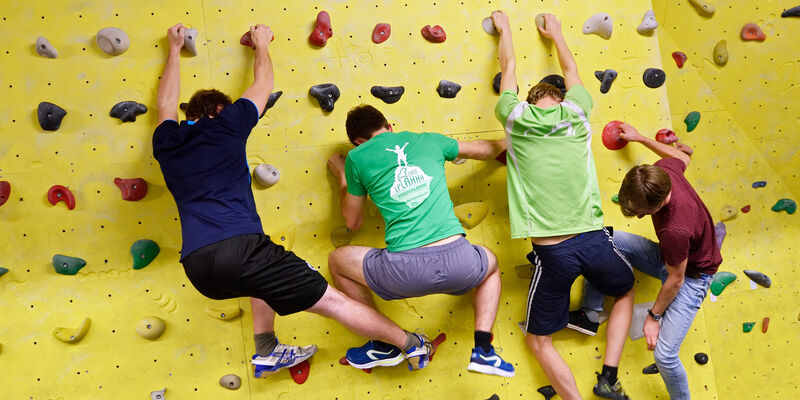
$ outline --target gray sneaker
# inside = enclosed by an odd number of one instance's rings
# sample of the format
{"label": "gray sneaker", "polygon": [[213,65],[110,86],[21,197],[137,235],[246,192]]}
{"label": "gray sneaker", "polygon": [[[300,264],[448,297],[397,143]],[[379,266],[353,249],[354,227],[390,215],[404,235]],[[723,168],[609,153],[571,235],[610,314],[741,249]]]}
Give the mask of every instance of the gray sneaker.
{"label": "gray sneaker", "polygon": [[423,343],[419,346],[411,348],[406,354],[406,359],[408,363],[408,367],[410,371],[422,369],[428,365],[430,360],[430,356],[433,351],[433,348],[431,343],[427,336],[423,333],[413,333]]}
{"label": "gray sneaker", "polygon": [[284,368],[290,368],[308,359],[314,355],[318,349],[316,345],[303,346],[303,347],[278,343],[271,353],[266,356],[256,354],[252,356],[251,362],[254,367],[254,377],[259,378],[266,374],[273,374]]}

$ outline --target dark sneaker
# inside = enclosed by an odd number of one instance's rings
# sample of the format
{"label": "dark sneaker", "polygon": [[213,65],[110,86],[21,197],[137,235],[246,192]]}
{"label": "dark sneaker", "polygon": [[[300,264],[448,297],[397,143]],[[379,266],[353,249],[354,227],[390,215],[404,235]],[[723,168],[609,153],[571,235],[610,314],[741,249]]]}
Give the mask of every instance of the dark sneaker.
{"label": "dark sneaker", "polygon": [[347,350],[346,355],[346,359],[350,365],[356,368],[363,369],[371,368],[379,366],[386,367],[397,365],[406,359],[402,351],[395,346],[383,342],[370,340],[363,346]]}
{"label": "dark sneaker", "polygon": [[613,385],[609,383],[607,378],[601,374],[597,375],[598,382],[593,389],[594,394],[600,397],[617,400],[631,400],[624,392],[622,388],[621,383],[619,380]]}
{"label": "dark sneaker", "polygon": [[599,327],[599,323],[593,322],[586,316],[585,312],[581,310],[569,312],[569,321],[566,327],[591,336],[595,336]]}

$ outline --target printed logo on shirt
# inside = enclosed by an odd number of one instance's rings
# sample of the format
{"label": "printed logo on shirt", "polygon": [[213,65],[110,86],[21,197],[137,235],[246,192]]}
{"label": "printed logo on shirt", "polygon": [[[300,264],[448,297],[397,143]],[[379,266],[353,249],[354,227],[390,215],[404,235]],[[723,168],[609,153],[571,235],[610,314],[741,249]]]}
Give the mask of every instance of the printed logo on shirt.
{"label": "printed logo on shirt", "polygon": [[408,143],[405,143],[402,147],[395,145],[394,149],[386,149],[387,151],[394,152],[397,156],[397,161],[398,165],[394,173],[395,179],[390,191],[390,197],[395,200],[401,202],[406,203],[410,208],[414,208],[421,204],[430,194],[430,183],[433,179],[424,173],[421,168],[408,164],[407,157],[404,150]]}

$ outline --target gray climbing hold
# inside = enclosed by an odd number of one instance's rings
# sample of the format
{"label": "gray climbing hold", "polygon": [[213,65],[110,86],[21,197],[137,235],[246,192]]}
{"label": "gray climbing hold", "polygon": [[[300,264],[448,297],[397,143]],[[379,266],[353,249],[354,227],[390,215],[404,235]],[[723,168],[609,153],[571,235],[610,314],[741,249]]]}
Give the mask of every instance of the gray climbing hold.
{"label": "gray climbing hold", "polygon": [[722,222],[717,222],[715,225],[715,239],[718,249],[722,250],[721,249],[724,239],[727,233],[726,229],[726,225]]}
{"label": "gray climbing hold", "polygon": [[664,71],[660,69],[654,68],[647,68],[643,74],[643,80],[645,85],[650,88],[657,88],[663,85],[666,79],[666,75]]}
{"label": "gray climbing hold", "polygon": [[53,59],[58,57],[58,53],[56,49],[50,43],[45,37],[39,36],[36,40],[36,52],[41,56],[49,58],[53,58]]}
{"label": "gray climbing hold", "polygon": [[633,308],[633,313],[629,330],[629,336],[632,341],[637,340],[644,337],[643,329],[645,321],[648,316],[648,310],[652,308],[655,302],[649,302],[643,303],[635,304]]}
{"label": "gray climbing hold", "polygon": [[137,115],[147,112],[147,108],[144,104],[133,101],[122,101],[113,106],[109,114],[112,117],[119,118],[123,122],[134,122]]}
{"label": "gray climbing hold", "polygon": [[556,74],[546,76],[541,79],[539,83],[547,83],[552,85],[559,89],[565,95],[567,90],[565,84],[564,78],[560,75]]}
{"label": "gray climbing hold", "polygon": [[762,273],[758,271],[750,270],[743,270],[744,274],[753,281],[759,285],[768,289],[771,285],[771,279],[767,275]]}
{"label": "gray climbing hold", "polygon": [[340,92],[337,86],[331,83],[326,83],[313,86],[310,88],[309,93],[311,96],[316,98],[320,106],[324,111],[329,112],[333,111],[335,103],[340,96]]}
{"label": "gray climbing hold", "polygon": [[[272,108],[277,101],[281,96],[283,92],[281,91],[276,91],[278,92],[274,92],[269,95],[267,103],[264,109],[259,117],[259,119],[263,117],[268,109]],[[182,103],[181,106],[181,110],[185,109],[186,108],[182,105],[187,103]]]}
{"label": "gray climbing hold", "polygon": [[617,71],[612,69],[608,69],[604,71],[595,71],[595,75],[597,79],[601,82],[600,92],[604,94],[610,90],[611,85],[618,75]]}
{"label": "gray climbing hold", "polygon": [[197,53],[196,42],[198,34],[198,30],[194,28],[189,28],[184,31],[184,43],[183,48],[187,50],[192,56],[197,56],[198,52]]}
{"label": "gray climbing hold", "polygon": [[587,19],[583,26],[582,32],[585,34],[595,34],[604,38],[605,39],[610,39],[613,28],[613,23],[609,14],[605,13],[598,13]]}
{"label": "gray climbing hold", "polygon": [[781,17],[783,18],[792,17],[800,17],[800,6],[797,6],[786,10],[781,13]]}
{"label": "gray climbing hold", "polygon": [[440,97],[447,98],[455,98],[457,94],[462,88],[459,84],[446,80],[441,80],[436,90]]}
{"label": "gray climbing hold", "polygon": [[42,129],[48,131],[55,131],[59,129],[62,121],[67,112],[62,108],[52,103],[46,102],[42,102],[38,104],[37,113],[39,123]]}
{"label": "gray climbing hold", "polygon": [[537,389],[537,392],[543,395],[545,400],[549,400],[557,394],[555,390],[551,385],[546,385],[548,386],[544,386]]}
{"label": "gray climbing hold", "polygon": [[728,56],[727,44],[727,40],[720,40],[716,45],[713,51],[713,58],[715,63],[719,66],[723,66],[727,64],[729,55]]}
{"label": "gray climbing hold", "polygon": [[163,389],[150,392],[151,398],[151,400],[165,400],[165,394],[166,388]]}
{"label": "gray climbing hold", "polygon": [[226,389],[235,390],[239,389],[241,385],[241,378],[237,375],[233,374],[229,374],[220,378],[219,384]]}
{"label": "gray climbing hold", "polygon": [[125,52],[129,48],[130,40],[127,34],[119,28],[111,27],[100,29],[96,36],[96,41],[99,47],[106,53],[113,56],[119,55]]}
{"label": "gray climbing hold", "polygon": [[[500,94],[500,86],[501,82],[502,74],[501,72],[498,72],[493,79],[493,90],[498,94]],[[519,86],[517,85],[516,90],[517,95],[519,92]]]}
{"label": "gray climbing hold", "polygon": [[388,104],[392,104],[399,101],[405,90],[403,86],[392,87],[376,86],[371,87],[371,94],[376,97]]}
{"label": "gray climbing hold", "polygon": [[546,23],[545,17],[544,19],[545,14],[541,13],[535,16],[535,24],[538,28],[545,29]]}
{"label": "gray climbing hold", "polygon": [[497,30],[491,17],[487,17],[482,20],[482,27],[485,32],[490,35],[495,36],[499,36],[500,34]]}
{"label": "gray climbing hold", "polygon": [[659,373],[659,371],[658,366],[654,363],[653,363],[644,368],[643,367],[642,373],[645,374],[655,374]]}
{"label": "gray climbing hold", "polygon": [[658,26],[653,10],[648,10],[644,15],[641,23],[637,28],[637,33],[644,35],[650,35]]}
{"label": "gray climbing hold", "polygon": [[10,270],[6,269],[8,268],[0,267],[0,276],[1,276],[8,272]]}
{"label": "gray climbing hold", "polygon": [[278,182],[280,178],[280,174],[278,170],[273,166],[266,164],[260,164],[254,168],[253,172],[253,176],[255,177],[257,182],[266,187],[270,187],[274,185]]}

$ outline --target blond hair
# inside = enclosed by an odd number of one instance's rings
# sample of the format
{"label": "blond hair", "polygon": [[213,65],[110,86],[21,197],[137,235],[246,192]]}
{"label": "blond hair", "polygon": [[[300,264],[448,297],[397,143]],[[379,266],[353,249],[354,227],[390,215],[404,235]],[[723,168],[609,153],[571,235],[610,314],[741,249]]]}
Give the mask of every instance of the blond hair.
{"label": "blond hair", "polygon": [[540,100],[547,97],[551,97],[560,102],[564,100],[564,95],[562,91],[555,86],[548,83],[539,83],[530,89],[527,99],[527,103],[534,104]]}

